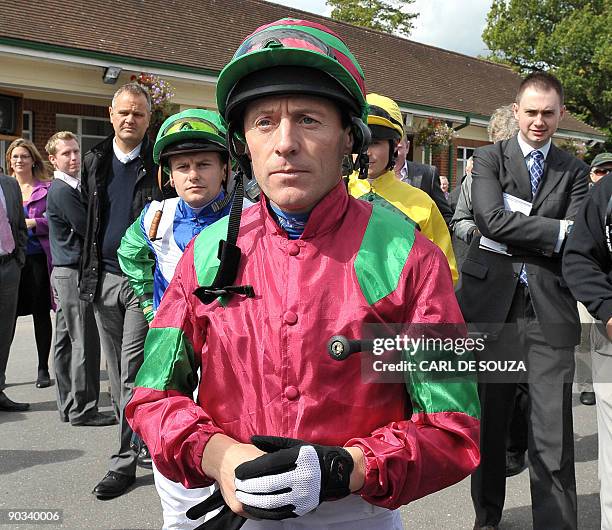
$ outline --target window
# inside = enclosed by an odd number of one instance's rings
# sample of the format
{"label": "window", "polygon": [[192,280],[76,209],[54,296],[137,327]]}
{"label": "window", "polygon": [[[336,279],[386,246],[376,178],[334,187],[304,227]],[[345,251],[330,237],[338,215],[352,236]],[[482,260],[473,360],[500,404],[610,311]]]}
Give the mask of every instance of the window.
{"label": "window", "polygon": [[[433,156],[432,150],[429,146],[420,146],[420,160],[414,160],[414,161],[422,164],[431,165]],[[413,139],[410,139],[412,145],[413,143]],[[417,156],[418,159],[418,153]]]}
{"label": "window", "polygon": [[[22,138],[32,141],[33,137],[33,126],[32,111],[23,111],[23,119]],[[8,168],[4,166],[6,166],[6,162],[5,157],[6,151],[11,142],[3,139],[0,143],[0,173],[8,173]]]}
{"label": "window", "polygon": [[473,155],[475,148],[465,147],[457,147],[457,181],[458,183],[465,173],[466,164],[468,159]]}
{"label": "window", "polygon": [[32,111],[23,111],[23,120],[22,137],[32,142],[33,138],[33,128]]}
{"label": "window", "polygon": [[85,153],[113,132],[112,123],[106,118],[87,117],[56,114],[56,128],[58,131],[67,130],[72,132],[79,138],[79,142],[81,146],[81,153]]}

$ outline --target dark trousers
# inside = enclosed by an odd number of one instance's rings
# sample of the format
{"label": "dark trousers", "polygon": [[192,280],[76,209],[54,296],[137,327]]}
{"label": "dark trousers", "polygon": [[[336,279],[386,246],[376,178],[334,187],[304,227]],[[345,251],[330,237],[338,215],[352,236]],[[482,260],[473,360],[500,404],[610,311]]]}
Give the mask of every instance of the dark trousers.
{"label": "dark trousers", "polygon": [[148,326],[136,297],[126,278],[106,272],[101,275],[99,292],[93,305],[103,350],[106,358],[115,412],[119,420],[120,430],[120,449],[111,457],[110,470],[126,475],[135,475],[137,454],[130,444],[133,433],[124,415],[124,408],[131,398],[135,379],[144,357],[144,344]]}
{"label": "dark trousers", "polygon": [[20,277],[21,273],[20,268],[16,260],[13,258],[0,264],[0,369],[0,392],[4,390],[6,386],[6,378],[5,374],[15,327],[15,318],[17,307]]}
{"label": "dark trousers", "polygon": [[[512,329],[505,327],[496,343],[489,343],[489,351],[501,358],[513,358],[509,351],[523,350],[529,373],[528,394],[528,449],[533,525],[534,530],[560,530],[577,528],[577,504],[575,480],[571,391],[574,368],[573,348],[555,348],[546,343],[532,306],[527,288],[518,286],[507,321],[517,325]],[[481,383],[479,389],[481,405],[481,464],[472,477],[472,497],[479,525],[498,525],[501,519],[505,498],[505,468],[506,436],[515,404],[517,382]]]}
{"label": "dark trousers", "polygon": [[97,412],[100,384],[100,343],[92,305],[79,299],[78,286],[78,270],[67,267],[54,267],[52,274],[52,283],[56,297],[56,304],[58,308],[56,315],[56,337],[54,351],[54,365],[56,381],[58,409],[62,418],[72,421],[81,421],[91,414]]}
{"label": "dark trousers", "polygon": [[518,456],[522,455],[527,451],[528,445],[528,415],[529,401],[528,386],[525,384],[517,384],[514,409],[512,415],[507,440],[507,452]]}
{"label": "dark trousers", "polygon": [[53,333],[50,313],[51,307],[51,290],[46,255],[42,253],[26,255],[25,263],[21,271],[21,279],[19,283],[19,292],[17,310],[17,316],[32,315],[33,320],[35,340],[38,357],[38,371],[48,371],[48,364],[50,353]]}

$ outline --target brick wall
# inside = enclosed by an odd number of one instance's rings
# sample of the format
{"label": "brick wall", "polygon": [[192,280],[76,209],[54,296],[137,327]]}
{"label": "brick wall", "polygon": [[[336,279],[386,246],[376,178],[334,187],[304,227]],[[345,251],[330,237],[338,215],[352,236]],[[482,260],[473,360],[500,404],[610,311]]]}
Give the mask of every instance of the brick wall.
{"label": "brick wall", "polygon": [[32,111],[33,131],[33,141],[44,157],[44,147],[50,136],[57,132],[56,125],[56,114],[65,114],[79,116],[104,117],[108,117],[108,106],[99,106],[48,101],[28,99],[24,99],[24,111]]}
{"label": "brick wall", "polygon": [[[465,139],[455,139],[453,143],[452,156],[452,179],[450,185],[451,189],[455,187],[462,176],[457,174],[457,146],[475,148],[490,144],[488,142],[479,140]],[[444,175],[448,177],[450,173],[449,168],[449,161],[448,148],[444,148],[441,152],[433,155],[432,158],[432,164],[438,168],[440,175]]]}
{"label": "brick wall", "polygon": [[[438,153],[434,153],[432,156],[432,164],[437,167],[440,175],[444,175],[448,177],[449,175],[448,150],[448,148],[444,148]],[[453,173],[456,171],[454,169]]]}

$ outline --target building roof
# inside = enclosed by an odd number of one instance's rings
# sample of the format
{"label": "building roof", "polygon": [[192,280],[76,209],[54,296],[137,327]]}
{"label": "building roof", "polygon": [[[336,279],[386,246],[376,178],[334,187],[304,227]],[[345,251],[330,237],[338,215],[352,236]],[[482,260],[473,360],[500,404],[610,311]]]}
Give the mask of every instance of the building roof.
{"label": "building roof", "polygon": [[[324,23],[341,35],[364,69],[369,91],[375,91],[393,98],[406,107],[443,112],[487,120],[496,108],[513,101],[520,80],[519,76],[505,66],[364,28],[360,28],[323,17],[260,0],[109,0],[102,2],[91,0],[22,0],[18,2],[5,2],[3,8],[3,23],[0,27],[0,44],[119,60],[126,59],[141,65],[216,75],[229,60],[243,38],[259,26],[280,18],[291,16]],[[602,132],[567,114],[560,126],[563,130],[581,133],[593,137],[603,137]]]}

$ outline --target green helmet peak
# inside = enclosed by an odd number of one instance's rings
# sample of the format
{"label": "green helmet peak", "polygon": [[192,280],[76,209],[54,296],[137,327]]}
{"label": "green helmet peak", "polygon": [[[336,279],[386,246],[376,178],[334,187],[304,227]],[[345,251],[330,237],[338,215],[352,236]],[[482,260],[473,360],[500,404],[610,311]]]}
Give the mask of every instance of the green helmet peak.
{"label": "green helmet peak", "polygon": [[188,109],[171,116],[164,121],[157,135],[153,151],[153,156],[155,163],[161,165],[167,173],[167,164],[163,163],[168,157],[174,154],[203,151],[212,151],[227,153],[227,142],[226,138],[227,130],[225,123],[219,114],[213,111],[200,109]]}

